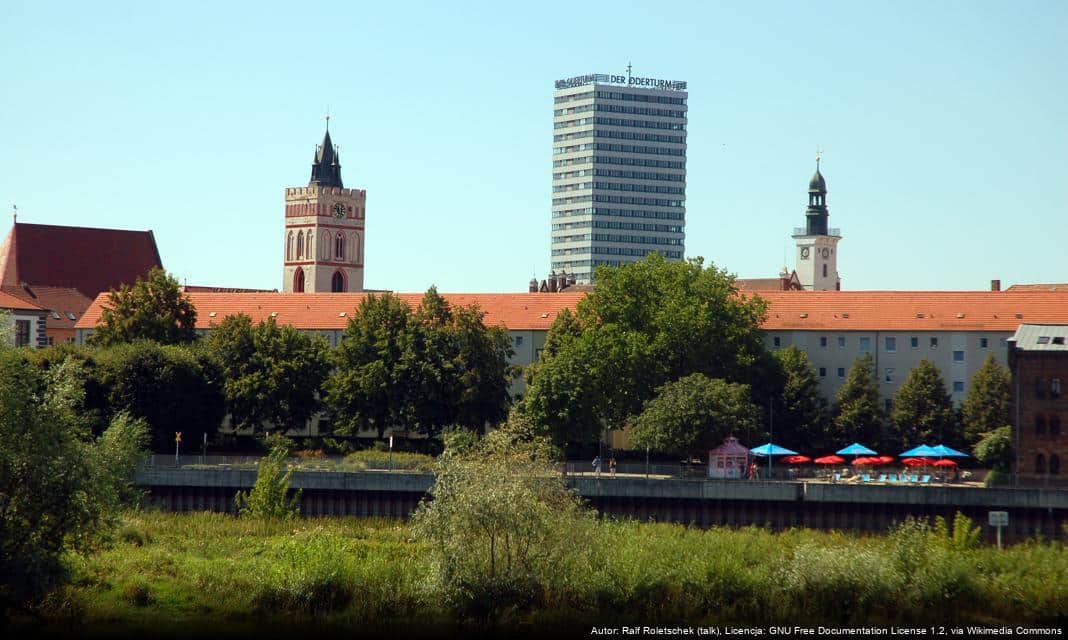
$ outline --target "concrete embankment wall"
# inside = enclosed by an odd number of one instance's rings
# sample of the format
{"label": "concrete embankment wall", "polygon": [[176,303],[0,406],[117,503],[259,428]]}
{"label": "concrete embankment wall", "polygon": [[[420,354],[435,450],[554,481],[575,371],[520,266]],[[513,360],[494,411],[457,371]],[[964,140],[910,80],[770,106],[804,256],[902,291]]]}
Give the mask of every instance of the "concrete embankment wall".
{"label": "concrete embankment wall", "polygon": [[[567,481],[590,505],[605,515],[702,526],[768,526],[775,529],[795,527],[880,532],[909,516],[920,517],[946,516],[951,519],[958,510],[984,526],[984,536],[992,541],[995,531],[985,526],[989,510],[1009,512],[1009,526],[1002,532],[1008,542],[1039,535],[1047,539],[1068,537],[1068,491],[1041,489],[994,489],[938,486],[882,486],[792,482],[757,482],[675,479],[648,479],[632,476],[568,476]],[[309,515],[408,517],[434,483],[433,475],[422,473],[382,472],[294,472],[291,487],[302,490],[302,513]],[[234,511],[233,493],[253,486],[257,472],[245,470],[169,470],[147,469],[138,473],[137,484],[147,490],[146,504],[174,511]]]}

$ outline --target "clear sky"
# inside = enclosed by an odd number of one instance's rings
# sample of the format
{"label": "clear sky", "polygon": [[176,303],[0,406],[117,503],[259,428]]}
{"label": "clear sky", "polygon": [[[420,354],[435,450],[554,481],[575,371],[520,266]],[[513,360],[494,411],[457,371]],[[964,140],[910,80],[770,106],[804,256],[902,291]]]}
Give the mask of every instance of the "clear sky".
{"label": "clear sky", "polygon": [[983,289],[994,278],[1015,282],[1068,282],[1068,1],[934,2],[424,2],[51,2],[3,0],[0,14],[0,204],[26,222],[154,230],[165,268],[191,284],[280,288],[284,188],[306,185],[328,107],[346,186],[367,189],[366,287],[410,291],[522,291],[534,271],[543,278],[549,268],[553,80],[586,73],[620,73],[632,61],[635,75],[689,81],[689,110],[686,251],[745,277],[770,277],[793,258],[791,228],[801,226],[816,147],[823,147],[831,226],[842,228],[839,265],[845,289]]}

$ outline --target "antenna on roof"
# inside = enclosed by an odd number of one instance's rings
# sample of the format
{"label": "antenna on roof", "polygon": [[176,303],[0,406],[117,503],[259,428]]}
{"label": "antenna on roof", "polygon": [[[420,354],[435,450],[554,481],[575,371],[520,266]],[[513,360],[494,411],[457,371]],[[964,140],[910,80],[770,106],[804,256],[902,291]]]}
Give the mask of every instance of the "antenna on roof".
{"label": "antenna on roof", "polygon": [[17,218],[18,212],[16,203],[12,205],[13,209],[13,219],[14,223],[17,223]]}
{"label": "antenna on roof", "polygon": [[630,61],[628,61],[628,64],[626,68],[628,81],[628,84],[630,84],[631,76],[632,66]]}

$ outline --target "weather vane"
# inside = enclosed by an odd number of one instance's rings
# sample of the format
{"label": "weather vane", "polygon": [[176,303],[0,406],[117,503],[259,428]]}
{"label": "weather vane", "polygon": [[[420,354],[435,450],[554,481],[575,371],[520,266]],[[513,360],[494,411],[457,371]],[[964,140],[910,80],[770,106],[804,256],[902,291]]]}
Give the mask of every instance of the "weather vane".
{"label": "weather vane", "polygon": [[17,222],[17,216],[18,212],[16,203],[12,205],[13,209],[13,216],[14,222],[18,223]]}
{"label": "weather vane", "polygon": [[817,167],[818,169],[822,156],[823,150],[818,146],[816,152],[816,157]]}
{"label": "weather vane", "polygon": [[329,112],[330,110],[328,105],[326,116],[325,114],[326,127],[327,131],[329,128],[330,114]]}

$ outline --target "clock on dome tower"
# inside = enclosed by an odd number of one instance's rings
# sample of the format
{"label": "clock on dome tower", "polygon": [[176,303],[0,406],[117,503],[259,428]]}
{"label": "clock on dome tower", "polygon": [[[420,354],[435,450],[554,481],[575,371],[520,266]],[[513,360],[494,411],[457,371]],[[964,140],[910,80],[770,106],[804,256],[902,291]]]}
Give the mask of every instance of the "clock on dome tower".
{"label": "clock on dome tower", "polygon": [[363,290],[366,190],[344,188],[341,177],[339,153],[326,130],[322,144],[316,147],[310,180],[307,187],[294,187],[285,189],[284,256],[282,292],[358,292]]}

